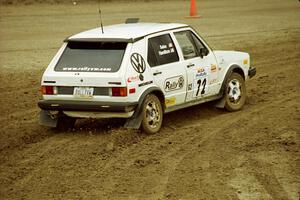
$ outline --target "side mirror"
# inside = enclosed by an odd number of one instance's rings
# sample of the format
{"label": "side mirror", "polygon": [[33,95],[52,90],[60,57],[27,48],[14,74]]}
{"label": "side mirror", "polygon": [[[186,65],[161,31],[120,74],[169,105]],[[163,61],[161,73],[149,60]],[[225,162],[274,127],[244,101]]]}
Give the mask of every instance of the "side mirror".
{"label": "side mirror", "polygon": [[201,58],[203,58],[203,57],[208,55],[209,52],[207,48],[201,48],[199,53]]}

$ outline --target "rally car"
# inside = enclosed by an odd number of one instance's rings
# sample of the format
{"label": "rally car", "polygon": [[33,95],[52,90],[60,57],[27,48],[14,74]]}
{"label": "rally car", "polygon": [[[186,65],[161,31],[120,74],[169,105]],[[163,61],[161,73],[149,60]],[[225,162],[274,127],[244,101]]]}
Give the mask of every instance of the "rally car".
{"label": "rally car", "polygon": [[40,124],[61,129],[67,129],[73,126],[77,118],[128,118],[124,127],[133,128],[141,128],[147,133],[155,133],[159,131],[162,125],[164,112],[165,113],[213,100],[218,100],[218,106],[223,107],[229,111],[236,111],[241,109],[245,103],[246,95],[245,81],[256,74],[255,68],[250,66],[250,58],[248,53],[232,51],[218,51],[212,50],[193,28],[185,24],[169,23],[126,23],[108,26],[89,30],[67,38],[43,74],[41,85],[42,98],[37,104],[41,108],[40,119]]}

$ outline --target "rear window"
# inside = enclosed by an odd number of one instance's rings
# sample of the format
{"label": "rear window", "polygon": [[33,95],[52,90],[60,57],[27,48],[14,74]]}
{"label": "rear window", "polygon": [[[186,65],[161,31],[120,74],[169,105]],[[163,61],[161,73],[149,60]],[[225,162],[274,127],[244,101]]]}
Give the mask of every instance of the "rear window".
{"label": "rear window", "polygon": [[55,67],[55,71],[78,72],[116,72],[119,70],[127,44],[128,43],[122,42],[74,42],[70,41],[67,45],[66,49],[64,51]]}

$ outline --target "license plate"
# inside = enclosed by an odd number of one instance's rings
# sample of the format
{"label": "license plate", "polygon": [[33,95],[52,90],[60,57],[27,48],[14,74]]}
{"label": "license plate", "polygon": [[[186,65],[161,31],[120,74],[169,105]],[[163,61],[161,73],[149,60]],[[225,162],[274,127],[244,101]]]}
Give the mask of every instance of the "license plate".
{"label": "license plate", "polygon": [[93,96],[94,88],[92,87],[74,87],[73,95],[76,97],[83,98],[92,98]]}

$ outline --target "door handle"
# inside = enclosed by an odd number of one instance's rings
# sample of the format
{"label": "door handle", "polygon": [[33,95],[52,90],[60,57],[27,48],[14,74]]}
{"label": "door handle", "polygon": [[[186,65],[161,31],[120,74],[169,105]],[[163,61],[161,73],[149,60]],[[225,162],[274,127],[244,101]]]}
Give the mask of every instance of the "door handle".
{"label": "door handle", "polygon": [[154,72],[153,75],[155,76],[163,73],[161,72]]}
{"label": "door handle", "polygon": [[195,64],[188,64],[187,67],[188,68],[195,66]]}

